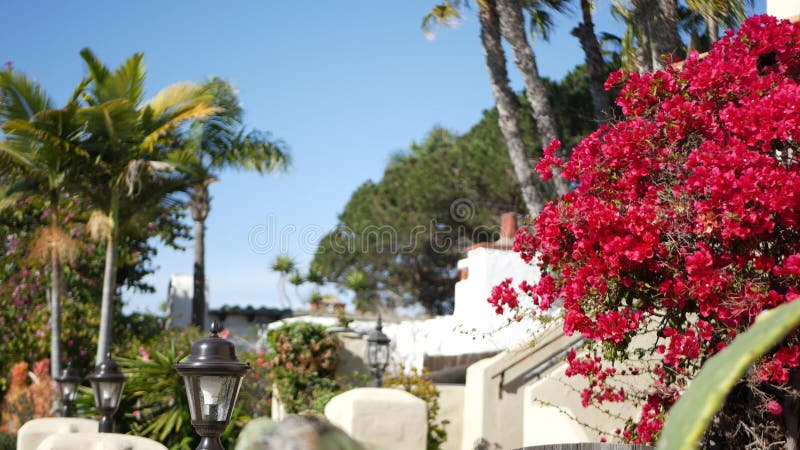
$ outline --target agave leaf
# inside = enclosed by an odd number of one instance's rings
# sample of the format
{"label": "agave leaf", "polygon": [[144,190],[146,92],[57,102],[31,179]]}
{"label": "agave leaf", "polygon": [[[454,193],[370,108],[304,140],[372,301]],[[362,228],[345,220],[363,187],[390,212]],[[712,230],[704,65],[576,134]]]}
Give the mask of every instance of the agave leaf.
{"label": "agave leaf", "polygon": [[794,301],[762,313],[750,329],[736,337],[726,349],[709,359],[676,404],[671,409],[657,446],[658,450],[687,450],[696,448],[698,442],[713,417],[721,407],[729,391],[743,375],[749,366],[770,349],[779,343],[800,324],[800,301]]}

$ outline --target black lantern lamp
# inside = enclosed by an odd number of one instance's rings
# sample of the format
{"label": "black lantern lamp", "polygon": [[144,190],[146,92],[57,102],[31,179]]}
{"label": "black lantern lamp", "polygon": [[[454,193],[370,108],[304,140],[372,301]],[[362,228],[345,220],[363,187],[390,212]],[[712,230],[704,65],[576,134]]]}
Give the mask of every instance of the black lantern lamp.
{"label": "black lantern lamp", "polygon": [[238,361],[233,343],[218,336],[221,328],[217,321],[212,321],[210,336],[192,343],[191,353],[187,359],[173,366],[184,379],[193,427],[202,438],[196,450],[224,450],[220,438],[229,423],[244,375],[250,369],[249,365]]}
{"label": "black lantern lamp", "polygon": [[382,387],[383,376],[389,361],[389,348],[390,340],[382,331],[382,319],[380,314],[375,329],[368,332],[367,337],[367,362],[374,376],[374,387]]}
{"label": "black lantern lamp", "polygon": [[113,416],[118,409],[123,390],[124,385],[127,379],[123,374],[118,364],[111,359],[110,353],[107,353],[105,359],[95,366],[94,372],[87,377],[91,384],[93,389],[96,408],[101,415],[99,426],[99,432],[113,432]]}
{"label": "black lantern lamp", "polygon": [[70,361],[65,368],[64,367],[55,379],[61,400],[64,406],[63,415],[65,417],[71,417],[73,413],[72,408],[72,403],[76,400],[81,379],[80,375],[77,369],[73,368]]}

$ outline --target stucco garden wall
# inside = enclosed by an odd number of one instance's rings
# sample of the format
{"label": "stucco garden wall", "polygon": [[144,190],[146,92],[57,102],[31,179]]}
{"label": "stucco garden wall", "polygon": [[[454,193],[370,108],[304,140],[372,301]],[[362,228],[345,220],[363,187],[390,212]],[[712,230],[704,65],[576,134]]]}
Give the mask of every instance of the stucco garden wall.
{"label": "stucco garden wall", "polygon": [[437,417],[437,421],[447,420],[450,422],[445,427],[447,434],[447,439],[441,450],[460,450],[462,437],[464,412],[465,389],[465,385],[449,384],[437,384],[436,386],[440,393],[439,402],[440,409]]}
{"label": "stucco garden wall", "polygon": [[343,393],[330,400],[325,408],[325,416],[332,423],[340,428],[357,441],[385,450],[425,450],[427,440],[427,409],[424,401],[400,389],[370,388],[358,388]]}

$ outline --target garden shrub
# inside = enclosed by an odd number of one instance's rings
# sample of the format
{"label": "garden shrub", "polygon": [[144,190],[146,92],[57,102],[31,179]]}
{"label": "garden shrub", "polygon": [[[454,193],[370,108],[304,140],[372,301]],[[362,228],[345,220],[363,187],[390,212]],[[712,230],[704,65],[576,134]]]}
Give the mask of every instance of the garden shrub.
{"label": "garden shrub", "polygon": [[338,351],[342,347],[339,339],[328,333],[324,326],[309,323],[297,322],[284,325],[270,332],[268,338],[270,348],[264,359],[257,360],[256,363],[267,369],[271,380],[277,389],[276,395],[289,414],[307,411],[323,412],[326,402],[344,390],[347,385],[335,378]]}
{"label": "garden shrub", "polygon": [[53,393],[52,380],[49,374],[50,359],[45,359],[35,363],[32,368],[25,361],[14,364],[11,369],[9,388],[5,396],[2,407],[2,426],[0,430],[15,433],[21,425],[30,420],[36,418],[47,417],[51,415]]}
{"label": "garden shrub", "polygon": [[17,439],[16,434],[11,433],[2,431],[0,431],[0,450],[16,450],[16,441]]}
{"label": "garden shrub", "polygon": [[[703,362],[751,325],[760,312],[800,297],[800,176],[797,142],[800,132],[800,26],[764,15],[748,19],[737,32],[729,31],[703,59],[692,53],[684,64],[653,73],[612,73],[606,86],[624,84],[616,102],[623,114],[619,122],[602,126],[576,146],[568,163],[555,158],[558,141],[548,147],[538,169],[545,178],[554,164],[578,187],[558,202],[548,204],[535,220],[534,229],[521,228],[514,246],[526,262],[541,263],[543,276],[536,284],[504,282],[494,289],[489,301],[500,311],[517,306],[526,297],[544,311],[556,304],[563,305],[565,333],[580,333],[590,342],[588,355],[569,353],[567,375],[587,377],[588,385],[582,392],[584,406],[631,400],[641,405],[641,416],[618,431],[626,442],[650,443],[656,440],[667,413]],[[734,390],[705,438],[707,448],[765,448],[785,440],[798,441],[789,430],[798,423],[798,396],[800,385],[800,336],[795,333],[758,362]],[[619,381],[631,372],[614,367],[615,361],[633,365],[633,373],[652,373],[652,383],[640,392]],[[652,331],[658,339],[651,346],[633,338]]]}

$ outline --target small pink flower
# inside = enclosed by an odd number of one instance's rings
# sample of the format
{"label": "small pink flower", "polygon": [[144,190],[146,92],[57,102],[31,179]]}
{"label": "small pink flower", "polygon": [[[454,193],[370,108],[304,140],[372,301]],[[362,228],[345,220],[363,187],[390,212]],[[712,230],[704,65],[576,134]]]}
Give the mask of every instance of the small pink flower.
{"label": "small pink flower", "polygon": [[140,344],[139,349],[140,356],[145,360],[150,360],[150,356],[142,344]]}
{"label": "small pink flower", "polygon": [[223,329],[219,334],[222,338],[226,339],[228,338],[230,333],[228,329]]}
{"label": "small pink flower", "polygon": [[778,402],[774,400],[770,400],[767,404],[766,408],[768,413],[775,415],[781,415],[783,410],[781,406]]}

